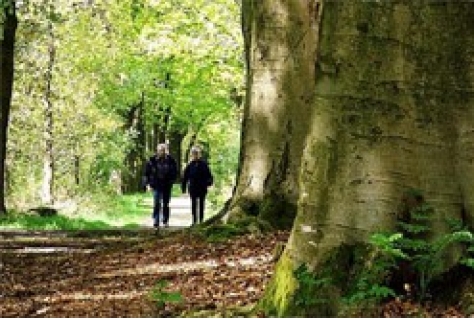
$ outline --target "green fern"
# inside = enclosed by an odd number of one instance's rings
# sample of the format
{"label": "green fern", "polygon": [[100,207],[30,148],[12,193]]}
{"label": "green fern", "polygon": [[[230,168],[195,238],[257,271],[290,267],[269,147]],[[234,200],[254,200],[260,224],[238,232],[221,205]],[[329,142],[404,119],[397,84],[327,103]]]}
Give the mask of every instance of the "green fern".
{"label": "green fern", "polygon": [[371,252],[366,261],[362,271],[355,280],[355,289],[344,300],[350,304],[368,301],[378,302],[389,297],[395,297],[396,295],[393,289],[384,284],[387,277],[393,269],[397,267],[397,261],[401,259],[406,259],[407,255],[398,247],[400,240],[404,239],[401,233],[390,234],[384,233],[375,233],[370,237],[369,242],[371,245]]}
{"label": "green fern", "polygon": [[417,199],[417,206],[410,209],[408,220],[397,222],[400,232],[394,233],[376,233],[371,236],[369,242],[375,250],[367,264],[357,280],[355,292],[349,296],[348,301],[353,302],[372,299],[377,301],[394,295],[394,291],[384,285],[381,281],[386,273],[397,267],[398,263],[401,259],[408,260],[418,276],[417,288],[421,302],[426,298],[428,287],[438,273],[442,272],[443,262],[443,253],[455,243],[464,244],[467,256],[461,259],[461,263],[474,269],[474,236],[459,219],[452,219],[446,220],[452,232],[429,241],[427,236],[431,230],[429,222],[433,215],[434,209],[429,204],[421,202],[423,197],[420,191],[413,191],[407,195]]}
{"label": "green fern", "polygon": [[398,224],[401,229],[406,232],[413,235],[416,234],[421,234],[426,232],[429,231],[430,228],[424,225],[415,224],[402,222],[399,222]]}
{"label": "green fern", "polygon": [[306,264],[302,264],[294,271],[294,275],[298,282],[298,287],[295,293],[295,305],[298,307],[308,308],[318,304],[324,303],[328,301],[327,298],[315,297],[319,294],[316,293],[319,292],[330,284],[330,278],[319,278],[314,274],[307,268]]}

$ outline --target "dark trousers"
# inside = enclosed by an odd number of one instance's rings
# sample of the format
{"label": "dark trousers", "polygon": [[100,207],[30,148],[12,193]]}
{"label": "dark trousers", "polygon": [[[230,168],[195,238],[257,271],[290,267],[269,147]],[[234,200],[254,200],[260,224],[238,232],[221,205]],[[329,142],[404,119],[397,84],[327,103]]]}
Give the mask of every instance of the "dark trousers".
{"label": "dark trousers", "polygon": [[197,223],[202,223],[204,218],[205,202],[205,200],[206,194],[201,194],[199,195],[191,195],[191,207],[193,219],[193,225]]}
{"label": "dark trousers", "polygon": [[171,189],[163,189],[161,190],[153,190],[154,200],[153,214],[154,224],[158,226],[160,219],[160,211],[162,214],[162,220],[164,224],[168,224],[169,216],[170,211],[169,204],[171,197]]}

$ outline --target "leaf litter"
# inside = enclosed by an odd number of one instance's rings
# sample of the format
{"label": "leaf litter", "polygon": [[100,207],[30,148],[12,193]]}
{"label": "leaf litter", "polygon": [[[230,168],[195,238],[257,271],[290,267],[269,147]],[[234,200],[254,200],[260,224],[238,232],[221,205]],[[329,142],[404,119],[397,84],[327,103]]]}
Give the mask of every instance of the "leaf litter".
{"label": "leaf litter", "polygon": [[[259,235],[250,234],[234,237],[223,242],[209,243],[200,236],[187,232],[178,232],[164,236],[146,236],[141,240],[136,239],[119,241],[115,239],[102,247],[96,243],[94,252],[80,253],[80,239],[74,239],[73,250],[67,253],[62,250],[55,253],[18,253],[18,242],[14,246],[11,241],[2,245],[16,248],[9,251],[4,249],[1,253],[0,307],[2,317],[176,317],[200,311],[213,311],[255,304],[262,295],[266,284],[271,277],[274,266],[272,252],[277,243],[286,243],[289,232],[278,231]],[[167,291],[181,294],[183,301],[179,303],[166,303],[164,308],[159,308],[149,295],[159,281],[167,281]],[[68,243],[64,241],[63,246],[67,247]]]}

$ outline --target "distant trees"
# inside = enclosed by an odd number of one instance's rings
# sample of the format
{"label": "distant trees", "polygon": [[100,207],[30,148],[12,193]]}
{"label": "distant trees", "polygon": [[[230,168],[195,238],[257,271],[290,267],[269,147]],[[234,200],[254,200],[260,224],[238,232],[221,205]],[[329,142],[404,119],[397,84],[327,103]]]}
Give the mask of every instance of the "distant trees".
{"label": "distant trees", "polygon": [[[3,154],[8,164],[8,178],[4,183],[14,206],[41,202],[48,204],[79,194],[112,189],[109,184],[113,177],[115,190],[119,182],[123,191],[131,193],[140,189],[140,176],[144,161],[154,150],[158,141],[169,141],[171,150],[176,157],[185,159],[181,152],[193,141],[209,143],[212,154],[216,154],[215,170],[229,181],[237,161],[240,108],[236,107],[235,98],[242,95],[243,80],[242,71],[243,61],[239,21],[239,8],[232,0],[163,2],[127,0],[113,1],[22,1],[16,12],[21,22],[18,26],[15,62],[15,83],[9,123],[10,139]],[[7,77],[2,75],[2,90],[6,84]],[[2,91],[2,111],[6,111],[4,104],[5,96]],[[2,45],[2,58],[8,52]],[[4,32],[11,31],[7,26],[6,18]],[[2,63],[2,73],[8,71]],[[2,113],[2,121],[9,121]]]}

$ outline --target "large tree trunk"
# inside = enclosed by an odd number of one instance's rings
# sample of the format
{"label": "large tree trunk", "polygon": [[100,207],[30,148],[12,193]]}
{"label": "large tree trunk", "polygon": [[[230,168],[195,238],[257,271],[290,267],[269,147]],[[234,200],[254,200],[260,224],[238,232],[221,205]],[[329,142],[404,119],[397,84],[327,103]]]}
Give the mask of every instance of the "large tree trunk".
{"label": "large tree trunk", "polygon": [[11,102],[14,73],[14,51],[15,35],[18,22],[15,9],[15,1],[12,0],[2,4],[0,9],[3,10],[0,20],[0,49],[0,215],[6,213],[5,198],[5,185],[4,181],[5,175],[5,165],[6,153],[7,135]]}
{"label": "large tree trunk", "polygon": [[[323,1],[280,0],[254,1],[244,1],[244,10],[247,14],[247,54],[250,63],[248,73],[248,95],[243,131],[242,165],[233,209],[243,200],[254,205],[240,207],[262,215],[262,201],[272,194],[279,194],[284,204],[298,202],[297,215],[290,238],[262,304],[265,309],[278,316],[332,316],[337,314],[341,297],[345,292],[356,265],[360,247],[372,232],[394,229],[405,192],[410,189],[420,189],[428,203],[434,207],[430,228],[433,236],[447,232],[447,218],[463,219],[472,230],[474,222],[474,105],[473,100],[474,4],[461,1]],[[328,275],[334,280],[320,297],[327,302],[315,302],[310,310],[300,306],[295,296],[298,286],[294,271],[303,263],[315,274]],[[445,269],[456,261],[456,252],[445,257]],[[321,20],[318,25],[318,15],[313,8],[319,8]],[[317,46],[317,59],[313,46]]]}
{"label": "large tree trunk", "polygon": [[44,145],[43,168],[43,179],[41,193],[42,205],[52,205],[54,201],[54,164],[53,143],[54,139],[53,134],[53,114],[52,89],[53,71],[56,55],[55,39],[52,21],[48,21],[48,35],[49,39],[48,48],[48,65],[46,71],[45,78],[44,107]]}
{"label": "large tree trunk", "polygon": [[317,37],[318,1],[281,1],[267,0],[261,1],[245,0],[243,4],[242,18],[247,62],[247,90],[243,122],[241,155],[237,186],[233,199],[229,216],[231,220],[248,215],[257,216],[272,223],[277,226],[290,227],[295,215],[299,189],[297,181],[301,158],[314,92],[315,48]]}

